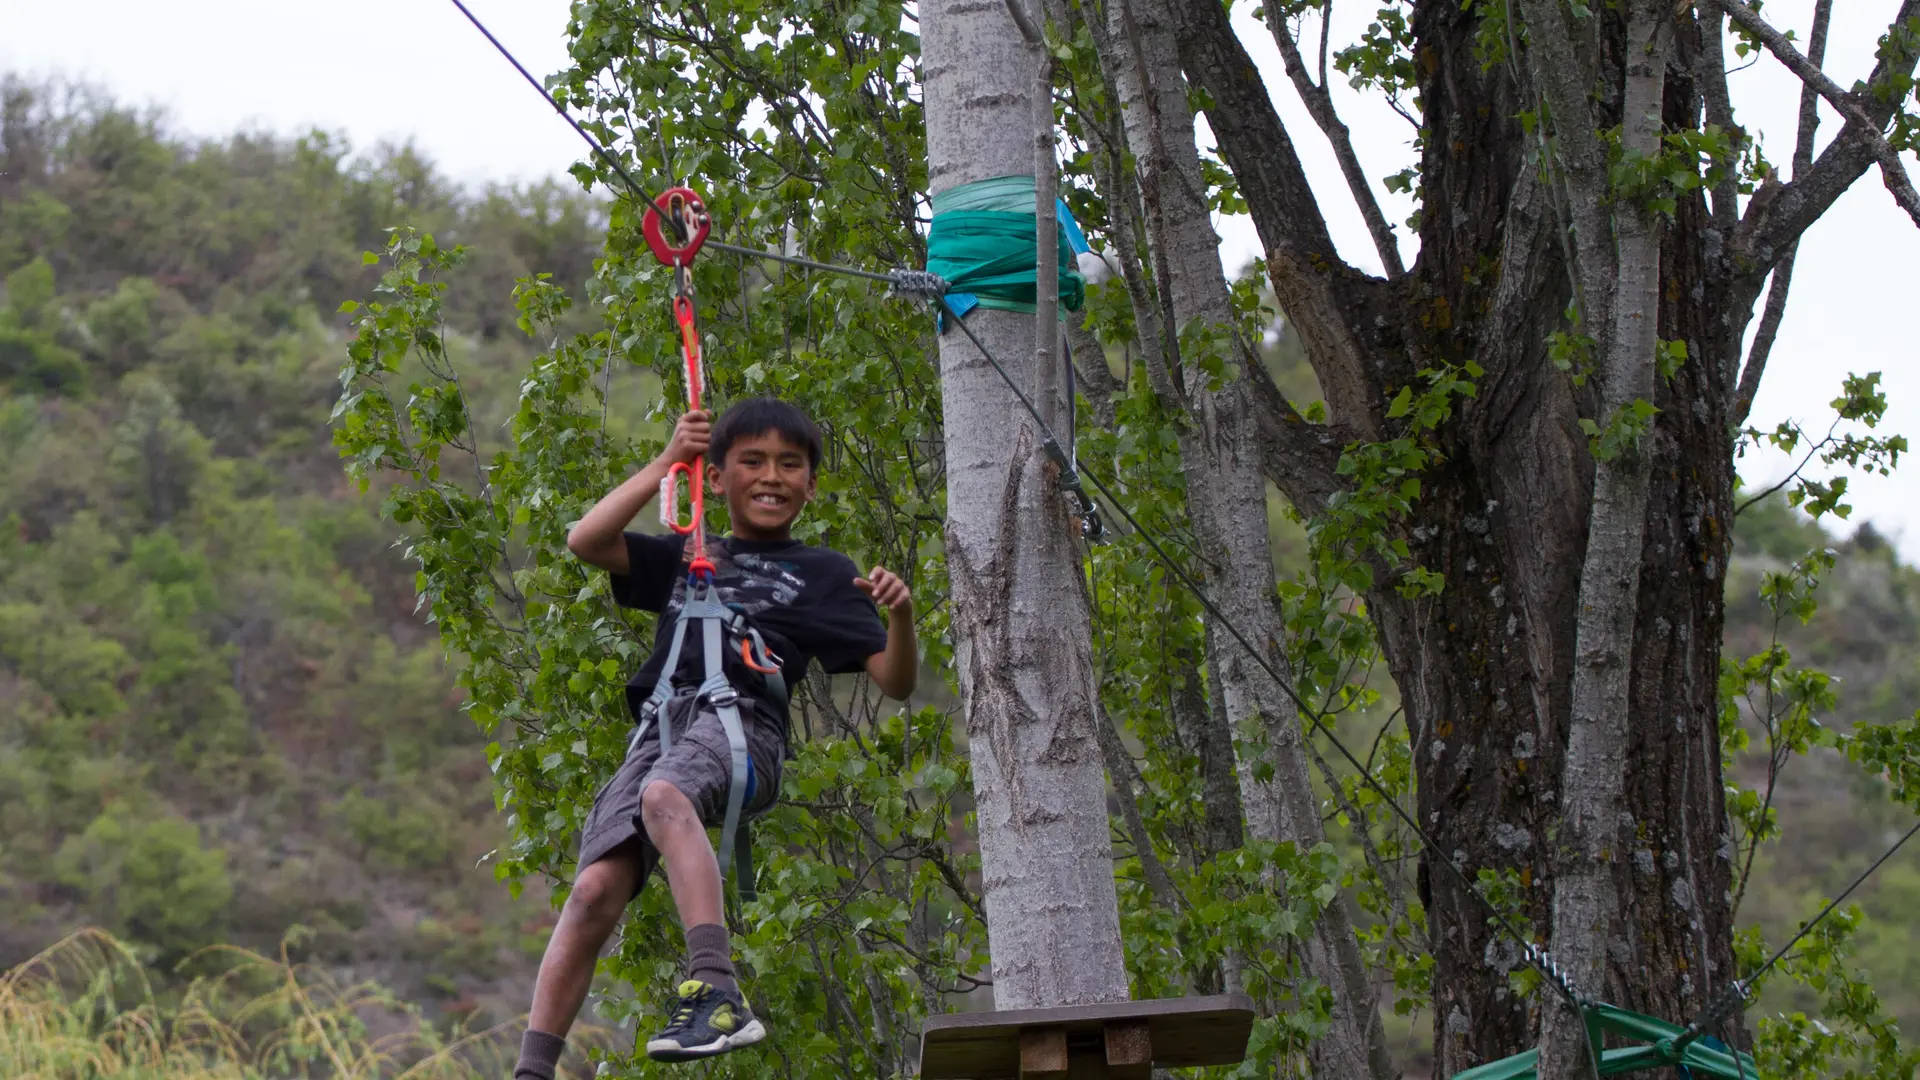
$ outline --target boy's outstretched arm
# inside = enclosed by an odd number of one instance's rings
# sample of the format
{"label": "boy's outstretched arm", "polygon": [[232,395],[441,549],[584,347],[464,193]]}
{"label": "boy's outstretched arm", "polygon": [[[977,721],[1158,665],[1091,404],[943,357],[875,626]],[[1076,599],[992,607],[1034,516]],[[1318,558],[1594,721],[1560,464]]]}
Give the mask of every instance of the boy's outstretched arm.
{"label": "boy's outstretched arm", "polygon": [[691,460],[707,451],[711,433],[710,414],[695,410],[681,416],[662,454],[595,504],[568,533],[567,546],[573,554],[589,564],[619,575],[629,572],[627,548],[623,533],[635,516],[653,500],[673,463]]}
{"label": "boy's outstretched arm", "polygon": [[888,610],[888,632],[886,649],[868,658],[866,671],[887,697],[904,701],[916,687],[919,668],[911,594],[904,581],[884,568],[876,566],[867,577],[855,579],[856,586],[877,604]]}

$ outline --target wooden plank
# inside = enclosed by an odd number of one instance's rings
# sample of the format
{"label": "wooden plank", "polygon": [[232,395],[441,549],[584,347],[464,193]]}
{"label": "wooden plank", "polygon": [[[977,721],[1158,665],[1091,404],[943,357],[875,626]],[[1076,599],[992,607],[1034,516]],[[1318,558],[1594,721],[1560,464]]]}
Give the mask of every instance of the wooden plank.
{"label": "wooden plank", "polygon": [[1104,1053],[1108,1080],[1151,1080],[1153,1056],[1150,1026],[1143,1019],[1107,1020],[1104,1029]]}
{"label": "wooden plank", "polygon": [[1242,993],[1218,996],[1135,1001],[1000,1012],[950,1014],[929,1018],[922,1027],[921,1080],[1016,1080],[1020,1075],[1020,1034],[1025,1029],[1050,1027],[1064,1030],[1070,1049],[1078,1044],[1100,1054],[1108,1021],[1137,1021],[1145,1023],[1154,1064],[1168,1068],[1231,1064],[1242,1061],[1254,1016],[1251,999]]}
{"label": "wooden plank", "polygon": [[1060,1027],[1022,1030],[1018,1037],[1019,1057],[1018,1070],[1019,1080],[1064,1080],[1068,1071],[1068,1048],[1066,1030]]}

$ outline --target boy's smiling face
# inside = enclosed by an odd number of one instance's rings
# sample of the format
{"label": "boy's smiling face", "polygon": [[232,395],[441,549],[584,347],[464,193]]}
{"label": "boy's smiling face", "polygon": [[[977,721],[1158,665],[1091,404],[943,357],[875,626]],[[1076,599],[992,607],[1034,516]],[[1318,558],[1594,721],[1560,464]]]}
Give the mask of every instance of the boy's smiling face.
{"label": "boy's smiling face", "polygon": [[748,437],[736,438],[728,448],[724,461],[708,464],[708,484],[714,492],[723,496],[727,503],[734,535],[749,540],[779,540],[789,538],[792,524],[815,493],[815,478],[806,448],[788,440],[776,431],[770,430]]}

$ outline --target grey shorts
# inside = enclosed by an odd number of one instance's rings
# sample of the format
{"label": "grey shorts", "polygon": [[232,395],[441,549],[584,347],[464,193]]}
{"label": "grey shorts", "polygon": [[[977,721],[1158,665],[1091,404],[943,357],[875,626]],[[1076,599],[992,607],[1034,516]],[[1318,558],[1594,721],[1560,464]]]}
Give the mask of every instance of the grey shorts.
{"label": "grey shorts", "polygon": [[[661,756],[658,723],[651,725],[645,739],[631,749],[615,775],[601,788],[582,830],[578,866],[583,868],[618,851],[634,851],[641,861],[634,892],[644,885],[659,859],[658,852],[648,840],[641,819],[641,793],[653,781],[668,781],[691,801],[704,824],[711,827],[723,824],[732,771],[731,752],[723,724],[711,706],[702,704],[695,713],[696,697],[690,692],[671,698],[661,710],[671,722],[671,749]],[[747,743],[752,779],[742,816],[765,809],[777,799],[786,741],[780,719],[768,708],[743,696],[738,703]]]}

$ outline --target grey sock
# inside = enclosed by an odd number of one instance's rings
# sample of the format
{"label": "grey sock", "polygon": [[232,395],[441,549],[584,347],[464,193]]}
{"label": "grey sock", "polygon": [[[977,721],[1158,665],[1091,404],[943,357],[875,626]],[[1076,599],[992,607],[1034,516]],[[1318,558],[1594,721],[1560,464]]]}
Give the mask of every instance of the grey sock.
{"label": "grey sock", "polygon": [[514,1072],[514,1080],[554,1080],[557,1064],[565,1049],[566,1041],[563,1037],[529,1028],[524,1034],[519,1059]]}
{"label": "grey sock", "polygon": [[730,938],[726,927],[721,924],[700,924],[687,928],[685,935],[688,952],[687,977],[706,982],[722,990],[738,991],[736,972],[731,960]]}

